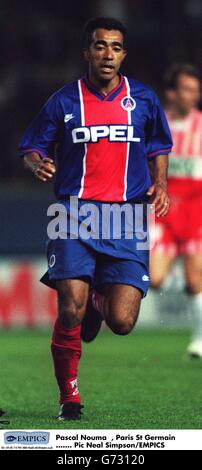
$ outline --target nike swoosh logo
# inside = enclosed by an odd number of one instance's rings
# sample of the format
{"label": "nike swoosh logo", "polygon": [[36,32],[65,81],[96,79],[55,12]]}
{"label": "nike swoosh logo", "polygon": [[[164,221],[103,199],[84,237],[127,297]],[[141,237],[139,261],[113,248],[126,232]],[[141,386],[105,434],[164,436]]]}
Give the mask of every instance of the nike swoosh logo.
{"label": "nike swoosh logo", "polygon": [[64,118],[64,121],[65,123],[69,121],[74,118],[74,115],[72,114],[66,114]]}

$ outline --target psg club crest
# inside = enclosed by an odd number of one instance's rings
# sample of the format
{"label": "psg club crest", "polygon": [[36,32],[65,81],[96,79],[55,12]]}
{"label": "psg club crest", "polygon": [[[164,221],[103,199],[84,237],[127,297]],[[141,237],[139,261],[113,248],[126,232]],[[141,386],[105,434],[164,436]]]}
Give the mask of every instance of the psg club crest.
{"label": "psg club crest", "polygon": [[136,104],[135,100],[131,97],[129,96],[127,96],[123,98],[121,102],[121,106],[127,111],[131,111],[135,109],[136,105]]}

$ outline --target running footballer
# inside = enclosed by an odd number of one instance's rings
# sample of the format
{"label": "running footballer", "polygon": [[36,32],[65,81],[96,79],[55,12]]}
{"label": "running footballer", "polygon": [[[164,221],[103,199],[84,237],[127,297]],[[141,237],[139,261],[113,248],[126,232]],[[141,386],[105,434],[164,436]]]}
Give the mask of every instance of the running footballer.
{"label": "running footballer", "polygon": [[[78,205],[81,209],[86,202],[94,204],[100,214],[105,203],[124,205],[127,201],[133,208],[141,202],[144,206],[152,198],[157,216],[165,216],[169,207],[169,199],[167,193],[167,177],[168,155],[173,145],[166,118],[158,98],[152,88],[135,79],[125,77],[119,71],[126,54],[125,44],[126,30],[122,23],[112,18],[97,18],[89,21],[85,28],[84,58],[88,66],[87,75],[68,84],[52,95],[26,131],[20,143],[20,153],[24,158],[26,164],[39,180],[46,183],[56,172],[55,192],[57,201],[64,205],[69,220],[70,216],[70,196],[78,197]],[[59,419],[80,419],[82,406],[77,380],[79,360],[81,356],[81,340],[88,342],[93,340],[99,331],[103,319],[115,334],[126,335],[132,331],[137,319],[142,297],[146,295],[149,287],[149,250],[136,249],[136,232],[132,240],[124,236],[124,225],[121,229],[121,238],[112,237],[108,239],[81,238],[73,239],[68,236],[48,241],[48,270],[42,279],[44,283],[57,290],[58,304],[58,318],[54,327],[51,347],[55,372],[60,392],[60,404]],[[151,183],[148,160],[153,159],[155,168],[153,181]]]}

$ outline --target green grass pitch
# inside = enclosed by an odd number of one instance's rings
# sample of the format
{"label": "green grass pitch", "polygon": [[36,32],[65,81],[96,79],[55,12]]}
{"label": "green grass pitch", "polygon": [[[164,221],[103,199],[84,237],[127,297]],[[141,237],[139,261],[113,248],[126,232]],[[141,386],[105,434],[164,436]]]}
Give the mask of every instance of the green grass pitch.
{"label": "green grass pitch", "polygon": [[17,331],[0,331],[0,355],[1,359],[0,376],[0,407],[6,411],[5,419],[10,421],[6,429],[144,429],[202,429],[202,360],[191,360],[186,357],[186,349],[190,333],[182,331],[152,331],[140,329],[124,337],[117,336],[109,331],[102,331],[93,343],[83,346],[83,354],[80,364],[79,385],[82,401],[85,406],[82,420],[75,422],[58,422],[55,418],[58,411],[58,394],[53,372],[49,347],[50,337],[50,332],[37,330]]}

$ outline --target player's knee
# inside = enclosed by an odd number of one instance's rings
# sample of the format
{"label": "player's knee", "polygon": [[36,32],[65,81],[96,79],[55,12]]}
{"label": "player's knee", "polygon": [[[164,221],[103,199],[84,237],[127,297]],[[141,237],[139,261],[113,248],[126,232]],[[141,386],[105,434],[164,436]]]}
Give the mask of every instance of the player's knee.
{"label": "player's knee", "polygon": [[67,327],[73,327],[78,325],[81,323],[84,312],[84,307],[82,303],[72,301],[67,303],[64,302],[59,304],[59,317],[62,324]]}
{"label": "player's knee", "polygon": [[202,277],[199,275],[192,275],[187,278],[186,285],[186,289],[188,294],[193,295],[198,294],[200,291],[201,293]]}
{"label": "player's knee", "polygon": [[161,288],[162,284],[164,279],[161,277],[151,277],[151,287],[152,289],[157,290]]}
{"label": "player's knee", "polygon": [[132,330],[134,326],[134,321],[132,320],[126,319],[128,320],[118,320],[111,322],[111,329],[115,334],[120,335],[125,335],[129,334]]}
{"label": "player's knee", "polygon": [[106,320],[107,324],[114,333],[118,335],[126,335],[130,333],[134,327],[136,320],[137,317],[134,315],[125,316],[121,315],[115,315],[110,315],[110,317]]}

